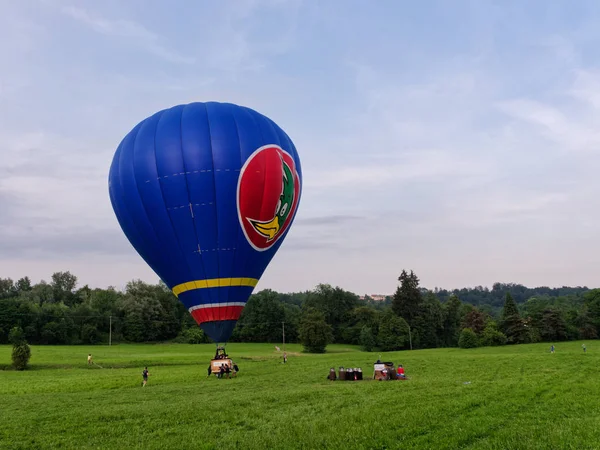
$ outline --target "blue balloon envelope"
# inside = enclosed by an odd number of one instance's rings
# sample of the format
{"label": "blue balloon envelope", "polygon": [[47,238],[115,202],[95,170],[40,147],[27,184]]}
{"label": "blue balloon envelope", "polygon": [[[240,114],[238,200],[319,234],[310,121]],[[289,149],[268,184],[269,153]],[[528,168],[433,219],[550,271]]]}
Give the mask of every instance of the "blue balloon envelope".
{"label": "blue balloon envelope", "polygon": [[160,111],[142,121],[126,135],[116,150],[109,173],[109,193],[114,212],[125,235],[140,255],[188,309],[196,321],[212,340],[218,343],[228,340],[248,298],[287,234],[296,214],[301,195],[302,171],[296,148],[286,133],[270,119],[251,109],[227,103],[206,102],[181,105]]}

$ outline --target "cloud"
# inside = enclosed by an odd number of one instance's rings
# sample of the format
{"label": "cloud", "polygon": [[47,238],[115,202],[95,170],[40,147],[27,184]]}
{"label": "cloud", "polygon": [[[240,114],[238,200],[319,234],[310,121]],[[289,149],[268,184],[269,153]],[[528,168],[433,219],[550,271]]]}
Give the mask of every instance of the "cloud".
{"label": "cloud", "polygon": [[54,229],[41,221],[35,224],[6,231],[6,227],[0,225],[1,234],[0,239],[0,252],[3,260],[12,258],[19,259],[30,259],[41,258],[45,259],[62,258],[96,257],[101,256],[113,258],[132,257],[135,253],[124,239],[120,230],[90,229],[75,227],[69,227],[68,231],[62,228]]}
{"label": "cloud", "polygon": [[187,64],[191,64],[195,63],[196,59],[192,57],[180,54],[164,46],[161,42],[163,39],[157,34],[149,30],[139,23],[129,20],[121,19],[111,20],[92,13],[82,8],[69,6],[60,8],[64,14],[98,32],[107,36],[125,38],[132,41],[153,54],[169,62]]}
{"label": "cloud", "polygon": [[498,109],[525,126],[535,126],[534,130],[547,140],[559,147],[561,152],[585,152],[600,153],[600,131],[597,124],[600,119],[600,72],[580,70],[573,71],[575,75],[570,86],[563,92],[550,98],[545,101],[526,98],[518,98],[504,101],[497,104]]}
{"label": "cloud", "polygon": [[[219,18],[218,24],[211,29],[208,45],[203,45],[198,49],[203,55],[203,63],[213,70],[223,74],[234,81],[239,81],[250,73],[258,74],[270,67],[270,59],[287,54],[294,45],[299,26],[298,17],[299,10],[304,3],[300,0],[243,0],[238,2],[223,2],[218,13]],[[269,16],[273,20],[265,20]]]}
{"label": "cloud", "polygon": [[[118,228],[108,199],[106,175],[111,152],[89,146],[85,150],[78,141],[42,132],[33,132],[19,135],[0,135],[0,152],[3,156],[0,166],[0,194],[2,198],[3,210],[0,219],[0,233],[2,237],[2,248],[7,252],[20,244],[24,250],[37,248],[39,252],[54,251],[60,242],[77,241],[71,248],[75,250],[78,246],[87,253],[87,248],[83,244],[85,235],[91,233],[90,238],[96,233],[111,233]],[[91,242],[92,250],[94,245],[102,246]]]}
{"label": "cloud", "polygon": [[309,217],[296,219],[293,223],[297,226],[321,226],[338,225],[359,220],[363,220],[366,218],[361,216],[345,215],[340,214],[336,215],[333,215],[317,217]]}
{"label": "cloud", "polygon": [[[400,184],[418,181],[435,180],[449,176],[461,177],[478,174],[487,169],[486,163],[468,160],[460,156],[456,157],[450,153],[438,150],[407,151],[399,155],[395,154],[389,154],[379,158],[373,158],[368,152],[365,156],[365,163],[361,165],[351,166],[334,167],[330,170],[323,170],[310,173],[305,176],[305,185],[309,188],[328,188],[337,187],[344,188],[351,186],[355,189],[362,189],[381,186],[389,183]],[[372,164],[374,159],[388,159],[387,163]]]}

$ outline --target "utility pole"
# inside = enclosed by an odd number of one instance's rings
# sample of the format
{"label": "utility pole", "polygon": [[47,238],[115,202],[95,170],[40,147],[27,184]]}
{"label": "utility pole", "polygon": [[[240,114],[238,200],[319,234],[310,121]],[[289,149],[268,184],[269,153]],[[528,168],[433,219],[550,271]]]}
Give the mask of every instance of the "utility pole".
{"label": "utility pole", "polygon": [[109,346],[113,345],[112,344],[112,316],[109,316]]}
{"label": "utility pole", "polygon": [[410,325],[408,326],[409,330],[409,336],[410,350],[412,350],[412,342],[411,333],[411,329]]}
{"label": "utility pole", "polygon": [[283,349],[285,353],[285,322],[282,322],[283,339]]}

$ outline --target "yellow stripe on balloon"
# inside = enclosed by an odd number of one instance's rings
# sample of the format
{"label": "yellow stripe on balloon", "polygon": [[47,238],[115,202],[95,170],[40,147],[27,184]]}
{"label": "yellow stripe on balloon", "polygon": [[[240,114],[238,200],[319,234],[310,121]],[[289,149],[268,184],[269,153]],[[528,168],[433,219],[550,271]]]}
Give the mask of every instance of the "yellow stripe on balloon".
{"label": "yellow stripe on balloon", "polygon": [[172,290],[175,295],[178,296],[182,293],[193,290],[198,289],[222,287],[239,286],[244,286],[255,287],[259,280],[252,278],[216,278],[214,279],[209,279],[199,280],[183,283],[175,286]]}

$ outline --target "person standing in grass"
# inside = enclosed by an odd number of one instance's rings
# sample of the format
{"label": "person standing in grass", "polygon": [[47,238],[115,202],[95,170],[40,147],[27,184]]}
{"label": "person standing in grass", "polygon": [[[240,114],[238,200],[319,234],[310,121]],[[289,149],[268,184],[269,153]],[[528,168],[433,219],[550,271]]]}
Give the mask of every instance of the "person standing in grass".
{"label": "person standing in grass", "polygon": [[88,353],[88,357],[87,359],[88,365],[91,365],[92,363],[92,357],[91,352],[89,355]]}
{"label": "person standing in grass", "polygon": [[553,344],[550,349],[552,354],[556,353],[555,352],[555,348]]}
{"label": "person standing in grass", "polygon": [[287,354],[285,351],[283,354],[283,363],[286,363],[287,361]]}
{"label": "person standing in grass", "polygon": [[585,342],[583,345],[582,343],[582,348],[584,353],[586,353],[586,347]]}
{"label": "person standing in grass", "polygon": [[147,367],[145,367],[142,373],[143,377],[142,387],[145,387],[147,383],[149,374]]}

